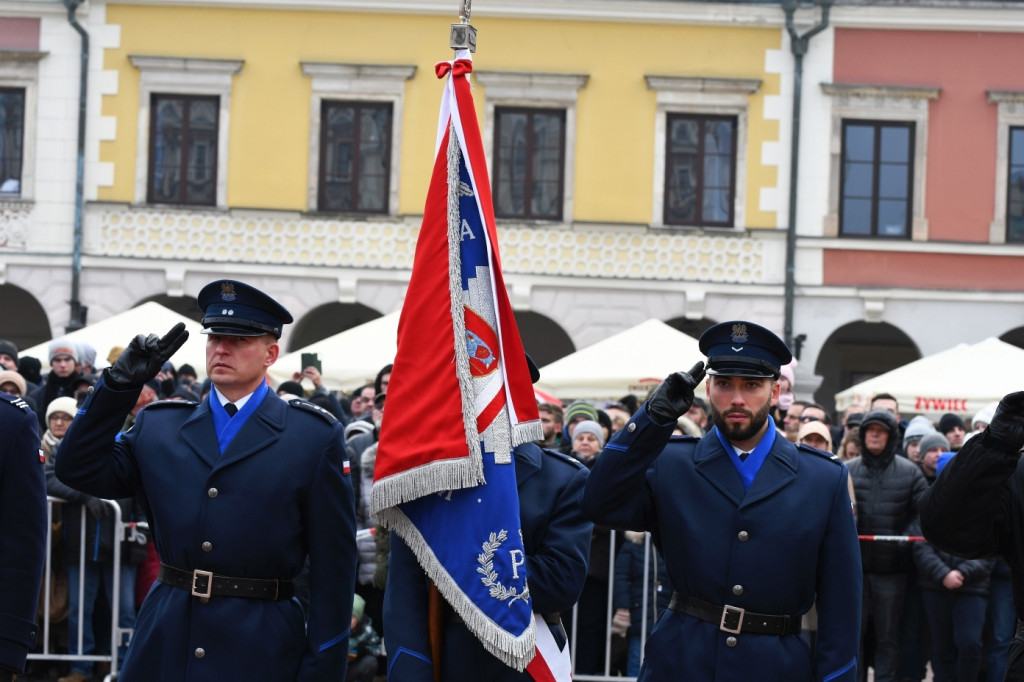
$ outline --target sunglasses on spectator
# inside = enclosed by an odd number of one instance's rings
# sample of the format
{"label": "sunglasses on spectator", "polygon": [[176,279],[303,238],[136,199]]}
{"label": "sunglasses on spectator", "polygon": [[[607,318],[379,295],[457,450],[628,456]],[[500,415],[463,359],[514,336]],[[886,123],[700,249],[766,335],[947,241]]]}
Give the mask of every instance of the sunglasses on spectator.
{"label": "sunglasses on spectator", "polygon": [[798,417],[798,420],[802,422],[809,422],[816,421],[820,420],[817,417],[813,416],[806,416],[802,415]]}

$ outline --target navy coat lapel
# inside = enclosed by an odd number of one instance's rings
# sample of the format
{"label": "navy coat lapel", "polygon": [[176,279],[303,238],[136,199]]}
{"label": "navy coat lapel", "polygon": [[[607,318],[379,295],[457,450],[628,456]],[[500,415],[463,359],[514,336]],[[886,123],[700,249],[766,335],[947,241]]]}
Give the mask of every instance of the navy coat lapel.
{"label": "navy coat lapel", "polygon": [[696,471],[738,507],[747,493],[744,489],[743,484],[731,460],[723,449],[718,437],[713,434],[707,434],[698,444],[694,457],[694,463]]}
{"label": "navy coat lapel", "polygon": [[215,431],[213,426],[208,397],[194,411],[182,426],[180,432],[183,439],[195,453],[201,459],[211,468],[215,466],[219,457],[219,448]]}
{"label": "navy coat lapel", "polygon": [[258,409],[248,419],[229,444],[221,456],[217,466],[224,467],[244,459],[261,450],[269,447],[277,442],[283,430],[286,416],[287,404],[272,391],[268,391]]}
{"label": "navy coat lapel", "polygon": [[743,505],[752,504],[774,493],[781,488],[796,480],[799,465],[798,458],[798,451],[793,447],[784,447],[788,443],[781,434],[777,434],[775,444],[763,463],[743,501]]}

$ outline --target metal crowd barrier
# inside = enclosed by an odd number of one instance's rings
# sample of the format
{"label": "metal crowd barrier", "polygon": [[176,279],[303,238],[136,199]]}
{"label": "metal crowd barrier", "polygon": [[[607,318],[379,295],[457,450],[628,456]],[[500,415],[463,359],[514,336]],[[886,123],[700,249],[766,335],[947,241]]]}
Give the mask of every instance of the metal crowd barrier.
{"label": "metal crowd barrier", "polygon": [[[569,643],[572,663],[572,679],[576,682],[624,682],[637,679],[636,677],[614,675],[611,666],[612,639],[614,635],[610,627],[614,610],[614,592],[616,561],[616,550],[618,531],[611,530],[608,572],[607,606],[605,619],[606,627],[605,634],[603,674],[583,674],[576,671],[577,636],[579,631],[578,614],[578,605],[574,606],[571,615],[572,635]],[[648,610],[652,605],[652,597],[650,593],[651,533],[645,533],[644,542],[644,560],[641,608],[641,636],[640,643],[642,660],[648,634],[647,629]]]}
{"label": "metal crowd barrier", "polygon": [[[604,661],[603,672],[599,674],[584,674],[576,672],[578,621],[578,605],[574,607],[571,614],[572,632],[570,647],[574,682],[625,682],[629,680],[636,680],[636,677],[615,674],[611,666],[612,639],[614,635],[610,627],[614,610],[613,595],[614,591],[615,575],[617,531],[612,530],[610,536],[609,577],[606,616],[605,621],[608,625],[605,635]],[[645,533],[644,544],[644,560],[641,617],[641,661],[644,655],[647,637],[647,620],[648,610],[654,605],[650,591],[651,537],[649,533]],[[922,536],[912,535],[858,535],[860,540],[880,542],[922,542],[927,540]],[[660,616],[660,612],[655,614],[655,620]]]}
{"label": "metal crowd barrier", "polygon": [[[112,571],[112,594],[108,595],[111,613],[110,654],[75,654],[50,651],[51,613],[51,599],[53,560],[52,554],[53,510],[55,504],[70,504],[64,499],[48,496],[46,553],[42,593],[43,599],[42,652],[29,652],[28,660],[63,661],[88,661],[110,663],[110,673],[104,677],[104,682],[110,682],[118,677],[118,651],[120,643],[128,644],[133,630],[119,627],[119,610],[121,570]],[[134,539],[138,530],[149,527],[144,523],[122,523],[121,507],[114,500],[101,500],[112,512],[117,532],[113,547],[113,567],[121,567],[121,543],[126,539]],[[88,515],[82,512],[79,527],[79,596],[84,593],[86,559],[86,523]],[[76,650],[81,651],[84,634],[84,601],[80,599],[78,606],[78,627],[75,633],[68,632],[68,644],[70,649],[73,635],[77,644]],[[97,632],[94,638],[98,647],[102,640]]]}

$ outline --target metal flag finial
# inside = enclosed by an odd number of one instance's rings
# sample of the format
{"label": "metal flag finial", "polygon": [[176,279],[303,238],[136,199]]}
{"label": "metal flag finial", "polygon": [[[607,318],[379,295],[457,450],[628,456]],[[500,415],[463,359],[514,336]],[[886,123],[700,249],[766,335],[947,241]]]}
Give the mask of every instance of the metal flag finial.
{"label": "metal flag finial", "polygon": [[459,13],[460,23],[455,24],[451,24],[450,41],[450,46],[453,50],[468,49],[471,53],[475,53],[476,49],[476,29],[469,23],[471,14],[471,4],[472,0],[460,0],[460,6]]}

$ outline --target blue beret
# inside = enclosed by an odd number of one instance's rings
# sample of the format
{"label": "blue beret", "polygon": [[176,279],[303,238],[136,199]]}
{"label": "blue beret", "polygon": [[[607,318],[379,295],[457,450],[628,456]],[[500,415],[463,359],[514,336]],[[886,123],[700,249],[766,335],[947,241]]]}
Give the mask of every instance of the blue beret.
{"label": "blue beret", "polygon": [[281,305],[269,296],[251,286],[241,282],[232,280],[218,280],[207,285],[198,293],[197,301],[204,314],[202,321],[203,333],[230,336],[259,336],[270,333],[277,338],[281,336],[283,325],[293,321],[291,314]]}
{"label": "blue beret", "polygon": [[792,354],[784,342],[769,330],[754,323],[742,321],[730,321],[715,325],[706,330],[699,339],[699,348],[707,357],[707,373],[713,375],[771,378],[778,378],[782,366],[792,361]]}

